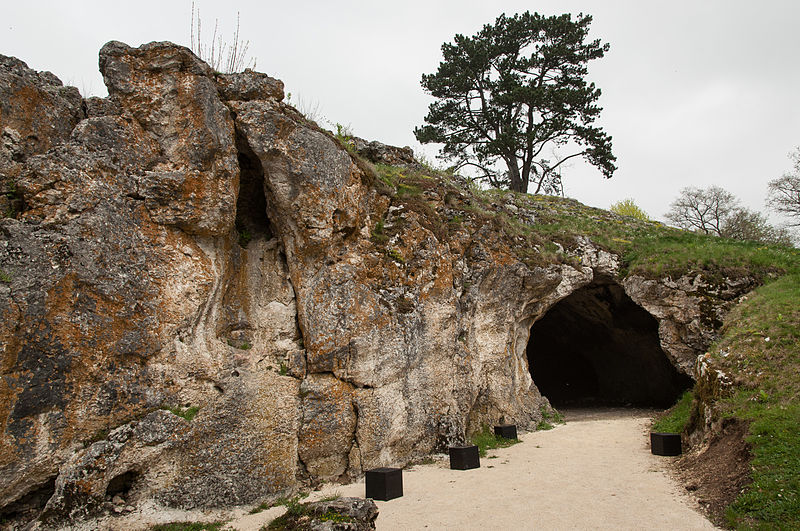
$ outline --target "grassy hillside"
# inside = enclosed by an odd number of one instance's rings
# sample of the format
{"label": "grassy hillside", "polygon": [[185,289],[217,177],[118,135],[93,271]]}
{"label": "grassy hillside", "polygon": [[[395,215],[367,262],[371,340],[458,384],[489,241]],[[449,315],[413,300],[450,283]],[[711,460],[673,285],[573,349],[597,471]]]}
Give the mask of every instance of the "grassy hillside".
{"label": "grassy hillside", "polygon": [[729,508],[726,515],[729,524],[739,528],[774,528],[800,529],[800,273],[796,270],[756,290],[729,314],[723,329],[723,337],[711,351],[714,365],[727,374],[734,384],[718,402],[724,416],[750,421],[749,442],[753,456],[752,483]]}
{"label": "grassy hillside", "polygon": [[[795,269],[800,261],[800,249],[731,240],[679,230],[660,223],[623,216],[604,210],[586,206],[573,199],[496,190],[482,190],[454,176],[422,166],[416,169],[381,165],[370,166],[376,174],[375,184],[387,195],[391,196],[393,204],[401,204],[426,216],[432,231],[442,238],[459,229],[474,229],[482,223],[490,223],[505,234],[519,257],[532,266],[555,262],[568,262],[578,257],[570,256],[569,249],[575,247],[576,236],[588,236],[597,246],[623,257],[623,275],[637,274],[649,277],[678,276],[692,271],[705,272],[711,275],[752,276],[760,283],[775,278]],[[442,201],[430,200],[433,194]]]}

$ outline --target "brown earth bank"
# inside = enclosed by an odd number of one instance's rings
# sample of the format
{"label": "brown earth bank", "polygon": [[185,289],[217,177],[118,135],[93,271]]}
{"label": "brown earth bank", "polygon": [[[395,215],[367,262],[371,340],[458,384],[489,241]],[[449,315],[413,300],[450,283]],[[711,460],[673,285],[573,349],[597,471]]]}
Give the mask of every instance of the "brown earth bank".
{"label": "brown earth bank", "polygon": [[732,420],[723,424],[721,432],[712,436],[709,442],[687,453],[673,463],[673,471],[686,490],[693,494],[710,519],[720,526],[726,526],[725,510],[744,490],[752,481],[750,463],[752,459],[749,445],[745,439],[748,435],[749,423],[744,421]]}

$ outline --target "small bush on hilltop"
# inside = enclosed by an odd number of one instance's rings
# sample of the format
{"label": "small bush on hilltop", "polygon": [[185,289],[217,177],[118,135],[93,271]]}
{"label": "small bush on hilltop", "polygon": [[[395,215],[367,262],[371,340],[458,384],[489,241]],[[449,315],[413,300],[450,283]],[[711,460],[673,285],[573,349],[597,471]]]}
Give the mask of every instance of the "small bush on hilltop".
{"label": "small bush on hilltop", "polygon": [[633,199],[627,198],[629,199],[624,199],[615,203],[610,206],[610,211],[622,216],[626,216],[645,221],[650,221],[649,217],[645,211],[636,205]]}

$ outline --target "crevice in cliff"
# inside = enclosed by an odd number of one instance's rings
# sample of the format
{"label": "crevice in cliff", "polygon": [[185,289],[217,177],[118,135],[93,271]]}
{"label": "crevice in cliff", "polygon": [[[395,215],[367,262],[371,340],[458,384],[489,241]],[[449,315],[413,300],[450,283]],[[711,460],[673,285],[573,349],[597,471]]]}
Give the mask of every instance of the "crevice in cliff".
{"label": "crevice in cliff", "polygon": [[17,521],[22,522],[29,522],[39,515],[55,492],[56,475],[50,477],[45,481],[35,486],[15,501],[5,506],[0,508],[0,523],[9,523]]}
{"label": "crevice in cliff", "polygon": [[140,477],[139,473],[132,470],[118,475],[111,479],[106,489],[106,496],[109,497],[119,496],[126,499],[134,485]]}
{"label": "crevice in cliff", "polygon": [[238,235],[238,242],[244,248],[252,238],[259,236],[266,240],[272,239],[274,233],[271,221],[267,213],[267,202],[264,187],[264,173],[259,159],[253,152],[243,135],[237,134],[236,142],[238,153],[238,161],[240,169],[240,185],[237,199],[236,228]]}
{"label": "crevice in cliff", "polygon": [[550,308],[532,327],[527,350],[529,369],[534,382],[541,392],[555,407],[600,405],[669,407],[683,391],[692,385],[691,379],[674,367],[660,345],[657,320],[628,297],[621,286],[610,278],[600,277],[588,285],[576,291]]}
{"label": "crevice in cliff", "polygon": [[363,455],[359,440],[359,431],[360,425],[363,421],[361,417],[361,413],[358,401],[354,395],[351,403],[355,417],[355,421],[351,438],[351,447],[348,453],[347,468],[347,472],[350,476],[350,479],[353,480],[361,476],[364,472],[364,466]]}

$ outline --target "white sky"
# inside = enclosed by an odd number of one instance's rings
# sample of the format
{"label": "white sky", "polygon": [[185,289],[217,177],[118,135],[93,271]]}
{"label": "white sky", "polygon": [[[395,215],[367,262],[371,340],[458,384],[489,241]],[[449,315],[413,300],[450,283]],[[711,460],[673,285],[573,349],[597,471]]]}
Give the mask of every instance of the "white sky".
{"label": "white sky", "polygon": [[[611,136],[619,170],[607,181],[592,167],[578,161],[564,173],[565,194],[590,205],[605,208],[617,200],[630,197],[653,217],[661,219],[682,187],[720,185],[735,194],[748,208],[763,211],[767,183],[790,169],[788,153],[800,143],[800,3],[796,0],[667,0],[594,0],[486,1],[464,0],[387,2],[344,0],[225,1],[195,0],[202,20],[204,42],[210,40],[215,18],[226,41],[231,42],[237,11],[241,13],[240,36],[250,42],[249,54],[257,59],[257,69],[283,80],[294,104],[319,105],[320,114],[332,122],[348,125],[357,136],[423,151],[413,136],[414,127],[422,124],[430,99],[419,86],[421,74],[435,72],[441,58],[440,47],[457,33],[472,35],[503,12],[509,15],[531,9],[545,15],[582,12],[593,15],[592,35],[611,45],[610,53],[590,65],[590,78],[603,91],[601,124]],[[2,0],[0,23],[0,53],[18,57],[37,70],[49,70],[85,94],[106,95],[97,67],[97,51],[110,39],[134,46],[161,39],[189,46],[191,0],[141,0],[133,2]],[[427,145],[424,150],[431,158],[437,149]]]}

